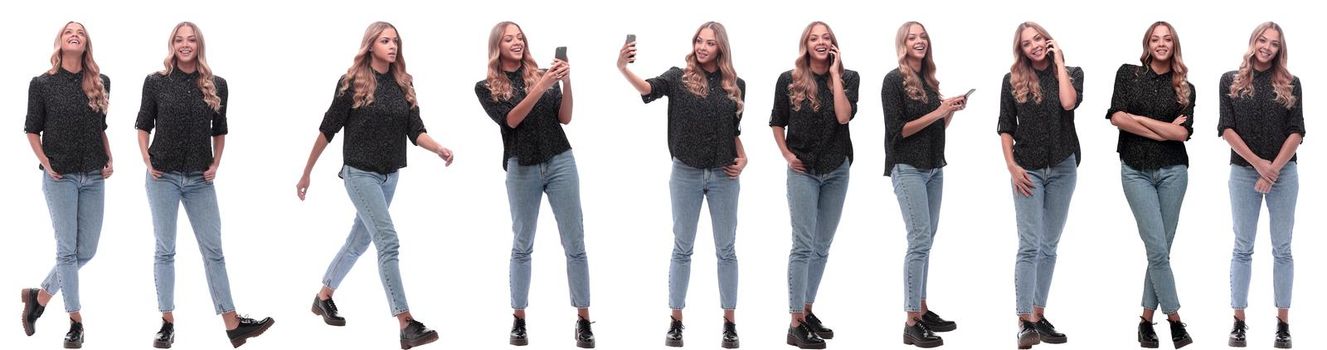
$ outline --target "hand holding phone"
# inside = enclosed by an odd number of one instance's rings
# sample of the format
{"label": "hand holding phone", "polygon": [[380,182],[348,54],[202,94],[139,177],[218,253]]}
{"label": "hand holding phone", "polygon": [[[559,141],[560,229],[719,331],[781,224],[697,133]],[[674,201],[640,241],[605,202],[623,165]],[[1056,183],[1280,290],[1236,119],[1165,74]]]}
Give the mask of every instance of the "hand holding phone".
{"label": "hand holding phone", "polygon": [[[624,45],[629,45],[637,41],[635,34],[628,34],[625,41]],[[635,54],[633,53],[627,57],[627,63],[634,63],[635,59]]]}

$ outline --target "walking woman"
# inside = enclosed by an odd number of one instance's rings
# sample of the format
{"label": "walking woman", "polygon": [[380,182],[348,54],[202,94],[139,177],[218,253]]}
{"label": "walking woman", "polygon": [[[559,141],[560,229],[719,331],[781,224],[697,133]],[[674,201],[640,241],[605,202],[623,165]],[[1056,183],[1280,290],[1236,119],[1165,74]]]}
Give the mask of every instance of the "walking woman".
{"label": "walking woman", "polygon": [[1111,105],[1105,117],[1120,130],[1117,148],[1121,162],[1121,181],[1125,196],[1131,208],[1147,254],[1148,262],[1143,289],[1141,322],[1138,327],[1137,340],[1143,348],[1158,348],[1159,340],[1153,326],[1153,316],[1158,307],[1166,315],[1175,349],[1192,343],[1178,312],[1180,305],[1169,257],[1176,232],[1180,211],[1188,184],[1188,156],[1184,142],[1191,138],[1195,97],[1194,88],[1187,80],[1188,69],[1183,60],[1179,36],[1168,22],[1160,21],[1152,24],[1144,34],[1142,42],[1143,51],[1139,65],[1123,64],[1117,71]]}
{"label": "walking woman", "polygon": [[345,243],[331,262],[322,280],[323,286],[313,301],[312,312],[322,317],[326,324],[344,327],[346,320],[340,316],[331,296],[371,241],[377,249],[379,275],[389,303],[391,314],[399,320],[401,348],[407,349],[437,341],[438,334],[413,318],[408,307],[398,262],[399,241],[388,209],[396,188],[400,169],[406,166],[406,140],[434,153],[449,166],[452,161],[452,152],[436,142],[428,135],[422,122],[411,75],[407,73],[401,40],[395,27],[388,22],[376,22],[367,27],[352,65],[338,81],[332,102],[324,116],[301,178],[296,186],[298,198],[305,200],[310,183],[310,176],[315,163],[335,134],[344,128],[346,134],[343,149],[344,164],[337,175],[344,180],[346,190],[357,214]]}
{"label": "walking woman", "polygon": [[1074,111],[1082,102],[1083,72],[1080,68],[1066,66],[1064,56],[1058,44],[1043,27],[1033,22],[1019,24],[1014,34],[1013,49],[1015,61],[1003,80],[997,131],[1001,136],[1004,158],[1011,178],[1019,242],[1015,271],[1016,310],[1019,318],[1018,347],[1025,350],[1041,342],[1056,344],[1068,341],[1044,316],[1056,260],[1056,250],[1067,216],[1076,181],[1076,169],[1082,158],[1074,122]]}
{"label": "walking woman", "polygon": [[65,310],[70,316],[70,328],[64,339],[64,348],[81,348],[84,339],[79,292],[79,269],[91,260],[96,251],[103,221],[104,197],[104,180],[113,175],[112,156],[105,130],[110,82],[94,60],[90,37],[82,23],[70,21],[56,35],[50,70],[30,80],[25,130],[29,143],[42,171],[42,188],[45,195],[56,240],[56,264],[39,287],[21,290],[21,299],[24,304],[21,320],[26,335],[31,336],[35,331],[35,323],[54,294],[62,291]]}
{"label": "walking woman", "polygon": [[950,332],[958,327],[955,322],[945,320],[929,309],[926,300],[930,250],[937,232],[943,189],[943,167],[947,164],[944,155],[946,131],[955,113],[965,108],[966,96],[941,98],[930,38],[924,26],[917,22],[905,22],[896,34],[896,51],[898,55],[898,67],[885,75],[881,94],[886,130],[886,175],[890,176],[906,228],[908,247],[904,264],[904,307],[906,315],[903,343],[928,348],[943,345],[943,340],[932,332]]}
{"label": "walking woman", "polygon": [[[153,341],[156,348],[170,348],[174,340],[174,295],[176,231],[179,208],[183,204],[203,256],[205,272],[215,311],[223,318],[231,344],[236,347],[266,331],[275,321],[271,318],[254,319],[237,315],[233,302],[222,249],[220,216],[214,183],[223,154],[227,124],[228,93],[226,80],[215,75],[206,61],[204,36],[194,23],[182,22],[175,26],[168,41],[169,52],[164,62],[164,70],[147,76],[143,85],[142,102],[136,123],[140,153],[147,168],[146,191],[152,214],[156,243],[154,272],[159,308],[162,313],[163,325]],[[149,148],[149,137],[155,127],[156,131]]]}
{"label": "walking woman", "polygon": [[489,39],[487,78],[476,83],[475,91],[479,101],[490,118],[499,126],[504,148],[503,168],[506,172],[506,183],[512,220],[513,240],[509,272],[509,281],[514,320],[509,339],[511,345],[523,346],[528,344],[525,320],[531,277],[531,258],[539,209],[543,194],[547,195],[557,222],[565,254],[572,306],[578,309],[575,336],[576,346],[583,348],[593,348],[595,344],[589,317],[590,294],[588,265],[585,251],[577,169],[571,147],[561,125],[571,123],[573,103],[569,63],[556,58],[548,71],[542,71],[529,51],[527,39],[519,25],[512,22],[501,22],[493,27]]}
{"label": "walking woman", "polygon": [[1291,243],[1299,186],[1296,151],[1305,136],[1301,83],[1288,69],[1288,49],[1284,31],[1275,22],[1266,22],[1257,26],[1250,37],[1247,50],[1238,70],[1225,73],[1220,80],[1220,117],[1218,131],[1231,147],[1229,188],[1235,237],[1231,265],[1231,305],[1234,310],[1234,325],[1229,340],[1229,346],[1242,347],[1247,345],[1245,315],[1252,271],[1251,261],[1258,224],[1259,211],[1265,201],[1269,215],[1273,262],[1273,284],[1278,323],[1274,344],[1275,348],[1292,348],[1288,319],[1292,293],[1294,270]]}
{"label": "walking woman", "polygon": [[794,69],[781,74],[776,83],[773,108],[770,121],[775,141],[787,163],[787,194],[792,227],[792,248],[789,255],[788,275],[790,324],[786,343],[804,349],[824,349],[824,339],[831,339],[834,335],[811,310],[825,268],[829,251],[841,214],[846,195],[853,152],[848,123],[856,113],[860,79],[857,72],[843,68],[837,39],[827,23],[816,21],[806,27],[799,38],[799,54],[794,63]]}
{"label": "walking woman", "polygon": [[745,93],[745,82],[738,77],[733,67],[729,40],[724,26],[716,22],[708,22],[700,26],[693,38],[693,51],[686,56],[686,68],[673,67],[658,77],[643,80],[628,68],[627,64],[636,58],[635,41],[624,44],[617,61],[618,68],[641,96],[645,104],[668,96],[668,144],[673,163],[670,185],[673,218],[674,244],[669,273],[669,306],[672,310],[671,322],[664,344],[673,347],[682,347],[682,316],[690,273],[691,258],[702,201],[708,200],[712,220],[717,260],[721,306],[724,310],[724,325],[721,346],[725,348],[738,348],[739,340],[735,327],[735,309],[737,300],[738,264],[735,250],[737,202],[740,188],[738,177],[748,162],[740,139],[740,125]]}

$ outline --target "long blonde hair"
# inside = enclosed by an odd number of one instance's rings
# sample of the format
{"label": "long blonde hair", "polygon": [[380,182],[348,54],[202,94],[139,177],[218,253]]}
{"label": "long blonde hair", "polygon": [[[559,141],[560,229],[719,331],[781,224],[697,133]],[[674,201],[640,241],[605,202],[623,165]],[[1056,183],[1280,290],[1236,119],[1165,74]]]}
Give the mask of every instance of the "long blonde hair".
{"label": "long blonde hair", "polygon": [[521,41],[524,48],[521,64],[524,69],[523,76],[524,84],[527,89],[533,87],[543,74],[531,53],[528,39],[519,25],[510,21],[504,21],[495,25],[489,35],[488,66],[486,80],[486,84],[491,93],[493,101],[503,101],[511,99],[514,95],[512,84],[507,78],[501,62],[501,45],[503,37],[508,26],[514,26],[522,33]]}
{"label": "long blonde hair", "polygon": [[397,31],[397,43],[396,60],[391,65],[391,70],[395,81],[405,95],[405,99],[413,109],[417,107],[416,93],[413,87],[413,77],[407,73],[402,42],[399,31],[391,24],[387,22],[379,21],[370,24],[364,33],[360,47],[355,56],[352,65],[348,70],[341,82],[338,95],[343,94],[353,86],[354,90],[352,108],[358,108],[370,105],[374,102],[374,94],[376,90],[376,76],[371,66],[372,55],[369,51],[378,37],[387,29]]}
{"label": "long blonde hair", "polygon": [[[807,46],[807,42],[815,26],[823,26],[830,35],[830,42],[833,47],[838,47],[837,38],[832,29],[825,23],[821,21],[814,21],[807,26],[802,33],[799,43],[799,54],[794,63],[794,68],[792,72],[792,81],[787,88],[793,110],[800,110],[803,101],[809,100],[813,111],[818,111],[821,105],[818,96],[818,88],[815,82],[811,68],[811,50]],[[842,62],[839,63],[839,74],[844,71]]]}
{"label": "long blonde hair", "polygon": [[203,97],[204,102],[215,111],[221,111],[221,102],[214,81],[214,76],[207,61],[204,36],[194,23],[186,21],[176,25],[167,40],[168,54],[163,62],[164,68],[159,74],[168,75],[176,68],[177,59],[174,48],[174,38],[180,29],[187,26],[193,30],[196,37],[197,45],[195,52],[195,59],[198,73],[197,86]]}
{"label": "long blonde hair", "polygon": [[1229,89],[1229,97],[1234,98],[1253,96],[1254,91],[1252,73],[1254,65],[1255,55],[1257,50],[1256,45],[1258,38],[1267,30],[1276,30],[1280,35],[1280,45],[1277,56],[1272,62],[1273,77],[1272,84],[1275,96],[1274,101],[1288,108],[1293,108],[1296,102],[1296,98],[1293,94],[1293,77],[1287,68],[1288,58],[1288,49],[1284,32],[1278,24],[1269,21],[1258,25],[1253,32],[1249,40],[1249,45],[1239,69]]}
{"label": "long blonde hair", "polygon": [[[1031,61],[1021,50],[1021,33],[1027,28],[1032,28],[1046,40],[1054,40],[1042,26],[1034,22],[1028,21],[1020,24],[1014,33],[1013,48],[1015,60],[1010,70],[1014,99],[1019,103],[1026,103],[1030,95],[1036,103],[1041,103],[1043,98],[1042,90]],[[1057,53],[1059,55],[1063,55],[1062,51]],[[1051,59],[1048,54],[1047,59]]]}
{"label": "long blonde hair", "polygon": [[1170,31],[1173,42],[1173,46],[1170,61],[1170,69],[1172,76],[1172,85],[1175,92],[1177,101],[1180,105],[1185,106],[1189,105],[1190,96],[1192,92],[1187,81],[1187,76],[1188,70],[1182,58],[1180,39],[1172,25],[1164,21],[1157,21],[1150,26],[1144,34],[1142,41],[1143,53],[1141,54],[1140,61],[1144,69],[1149,69],[1153,59],[1149,45],[1151,36],[1154,30],[1158,27],[1164,26]]}
{"label": "long blonde hair", "polygon": [[[692,37],[693,46],[696,39],[704,29],[709,28],[715,33],[715,40],[719,50],[715,58],[718,67],[721,74],[721,86],[731,100],[736,103],[738,116],[742,115],[743,105],[740,89],[737,85],[737,75],[732,64],[730,45],[724,26],[718,22],[710,21],[700,26]],[[707,96],[708,92],[707,80],[693,49],[690,53],[686,55],[687,66],[684,70],[683,81],[687,89],[693,94],[699,96]]]}
{"label": "long blonde hair", "polygon": [[[899,70],[904,79],[904,88],[908,97],[914,100],[926,102],[929,98],[923,86],[923,77],[918,76],[907,63],[909,49],[906,45],[909,32],[912,25],[920,26],[925,31],[924,25],[915,21],[908,21],[899,28],[896,37],[896,47],[898,59]],[[925,84],[937,91],[939,90],[939,82],[935,75],[936,67],[933,58],[933,45],[928,37],[927,42],[927,51],[921,62],[921,72],[924,76]]]}
{"label": "long blonde hair", "polygon": [[92,41],[83,24],[71,20],[62,26],[55,39],[54,50],[51,59],[52,68],[46,74],[56,74],[62,68],[63,53],[61,39],[65,29],[70,24],[78,24],[84,30],[84,51],[81,56],[81,87],[88,100],[88,107],[99,113],[106,113],[108,106],[108,93],[100,76],[100,69],[93,57]]}

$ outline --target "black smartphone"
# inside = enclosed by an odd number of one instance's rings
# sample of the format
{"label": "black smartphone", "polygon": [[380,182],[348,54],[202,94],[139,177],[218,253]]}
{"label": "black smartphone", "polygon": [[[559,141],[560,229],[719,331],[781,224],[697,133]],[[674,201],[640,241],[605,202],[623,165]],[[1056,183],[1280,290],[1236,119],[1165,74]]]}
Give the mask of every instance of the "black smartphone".
{"label": "black smartphone", "polygon": [[556,48],[555,53],[555,58],[563,61],[567,61],[567,47],[563,46],[560,46]]}
{"label": "black smartphone", "polygon": [[[630,44],[636,42],[636,35],[634,34],[628,34],[625,41],[624,45],[626,44]],[[634,54],[628,57],[628,63],[634,63],[635,59],[635,55]]]}
{"label": "black smartphone", "polygon": [[968,99],[973,92],[975,92],[975,88],[972,89],[971,89],[966,93],[964,94],[964,98],[967,99]]}
{"label": "black smartphone", "polygon": [[827,59],[830,64],[833,64],[836,55],[832,52],[829,52],[828,55]]}

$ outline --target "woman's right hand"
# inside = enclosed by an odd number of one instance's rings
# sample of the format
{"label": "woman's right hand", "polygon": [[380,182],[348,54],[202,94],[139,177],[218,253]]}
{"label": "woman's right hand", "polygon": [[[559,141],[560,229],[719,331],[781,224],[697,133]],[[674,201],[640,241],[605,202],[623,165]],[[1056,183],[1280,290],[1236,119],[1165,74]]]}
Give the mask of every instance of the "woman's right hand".
{"label": "woman's right hand", "polygon": [[62,175],[57,172],[55,172],[48,164],[44,166],[44,169],[47,175],[53,180],[60,180],[62,179]]}
{"label": "woman's right hand", "polygon": [[799,173],[805,173],[806,170],[803,162],[792,153],[785,153],[784,157],[788,164],[789,168]]}
{"label": "woman's right hand", "polygon": [[1025,197],[1030,197],[1032,194],[1033,184],[1025,169],[1017,165],[1008,166],[1008,169],[1011,175],[1011,181],[1014,187],[1019,193]]}
{"label": "woman's right hand", "polygon": [[297,196],[301,201],[305,200],[306,196],[307,190],[310,184],[310,178],[308,174],[304,174],[296,185],[297,192]]}
{"label": "woman's right hand", "polygon": [[146,157],[145,156],[144,161],[148,174],[154,178],[152,179],[159,179],[163,174],[163,172],[157,170],[153,167],[151,163],[150,158]]}
{"label": "woman's right hand", "polygon": [[620,70],[625,69],[627,64],[635,61],[636,50],[635,41],[628,43],[624,44],[620,52],[619,57],[617,61],[617,66]]}
{"label": "woman's right hand", "polygon": [[1251,163],[1261,177],[1271,183],[1275,183],[1279,177],[1279,169],[1275,169],[1275,168],[1270,161],[1263,159],[1258,159],[1257,161]]}
{"label": "woman's right hand", "polygon": [[550,68],[545,71],[538,82],[537,81],[536,91],[544,91],[549,89],[561,79],[568,69],[568,66],[559,61],[553,64]]}

